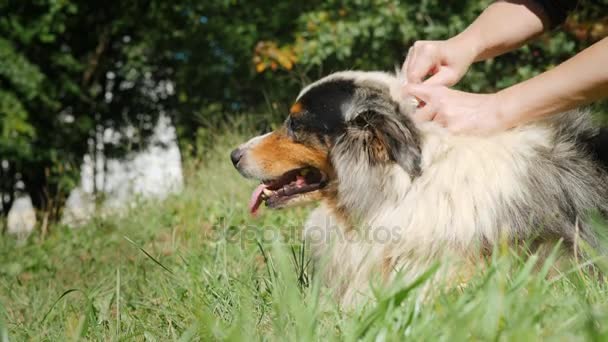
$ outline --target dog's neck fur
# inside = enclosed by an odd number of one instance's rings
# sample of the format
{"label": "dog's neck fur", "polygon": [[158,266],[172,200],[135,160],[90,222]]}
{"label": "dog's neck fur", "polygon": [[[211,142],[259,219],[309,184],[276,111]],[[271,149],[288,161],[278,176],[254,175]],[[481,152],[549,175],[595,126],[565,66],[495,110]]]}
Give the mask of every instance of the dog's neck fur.
{"label": "dog's neck fur", "polygon": [[[335,183],[335,199],[332,204],[349,225],[346,230],[369,229],[391,223],[402,225],[399,229],[412,235],[412,241],[430,240],[433,236],[451,238],[451,243],[464,244],[481,243],[498,239],[490,228],[495,226],[499,215],[498,208],[487,208],[489,203],[506,203],[518,196],[517,191],[521,186],[512,182],[522,178],[527,171],[525,165],[518,165],[512,155],[522,153],[549,140],[540,130],[535,134],[520,134],[521,130],[516,130],[481,139],[473,137],[455,136],[433,123],[419,125],[424,158],[421,162],[422,174],[415,178],[395,164],[372,165],[364,160],[349,159],[335,160],[337,179]],[[513,147],[513,135],[520,135],[524,140]],[[483,157],[484,153],[501,156],[493,159]],[[483,165],[482,160],[494,160],[493,165]],[[461,198],[466,194],[466,201],[454,201]],[[492,186],[480,188],[480,184]],[[477,209],[482,207],[487,207],[481,211]],[[505,227],[507,233],[511,228]],[[486,181],[480,182],[480,177]]]}
{"label": "dog's neck fur", "polygon": [[[556,174],[545,169],[545,173],[536,172],[535,167],[553,168],[558,161],[551,151],[559,147],[559,163],[570,162],[577,155],[570,141],[559,143],[556,139],[576,139],[565,134],[565,130],[572,130],[571,136],[585,130],[586,115],[572,113],[561,116],[522,126],[489,136],[481,137],[451,134],[436,123],[430,122],[415,125],[420,134],[421,162],[421,176],[414,177],[396,164],[388,163],[375,164],[364,158],[351,158],[348,153],[337,153],[331,157],[338,179],[333,183],[335,197],[330,202],[347,224],[346,230],[369,229],[397,224],[401,234],[407,234],[398,250],[425,254],[438,252],[428,246],[454,246],[465,247],[494,245],[500,238],[524,237],[530,225],[565,225],[541,212],[526,212],[526,198],[535,198],[539,186],[553,187],[556,194],[571,192],[566,196],[574,196],[576,207],[592,207],[585,198],[580,198],[575,188],[561,189],[564,181],[547,177]],[[400,115],[408,115],[414,110],[411,99],[405,99]],[[393,100],[398,96],[398,81],[388,84]],[[537,198],[548,207],[555,204],[555,199]],[[532,164],[529,160],[534,160],[541,164]],[[353,148],[346,146],[343,152]]]}

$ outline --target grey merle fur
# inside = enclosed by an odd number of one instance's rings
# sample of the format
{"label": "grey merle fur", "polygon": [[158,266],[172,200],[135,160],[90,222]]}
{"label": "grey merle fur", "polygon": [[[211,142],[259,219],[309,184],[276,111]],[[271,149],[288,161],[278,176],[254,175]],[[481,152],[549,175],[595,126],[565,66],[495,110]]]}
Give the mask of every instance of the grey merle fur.
{"label": "grey merle fur", "polygon": [[[594,248],[604,250],[590,220],[594,214],[601,218],[606,218],[608,213],[608,175],[597,160],[598,150],[597,142],[598,130],[591,127],[587,114],[575,115],[567,113],[549,119],[554,128],[553,145],[549,147],[536,147],[537,156],[535,163],[523,177],[527,197],[516,201],[505,201],[501,212],[496,215],[496,226],[507,225],[518,232],[517,239],[540,239],[561,238],[567,246],[573,247],[577,236]],[[339,79],[323,83],[309,90],[302,98],[309,113],[307,124],[312,131],[321,126],[323,134],[331,134],[333,145],[330,151],[334,163],[346,163],[350,165],[346,169],[334,164],[338,173],[358,168],[370,170],[370,177],[389,177],[382,174],[382,165],[389,163],[398,163],[413,179],[423,171],[420,167],[421,151],[420,135],[414,124],[391,97],[387,87],[371,82],[356,85],[352,81]],[[471,182],[484,182],[472,178]],[[387,184],[383,181],[374,184]],[[392,192],[387,189],[387,195]]]}

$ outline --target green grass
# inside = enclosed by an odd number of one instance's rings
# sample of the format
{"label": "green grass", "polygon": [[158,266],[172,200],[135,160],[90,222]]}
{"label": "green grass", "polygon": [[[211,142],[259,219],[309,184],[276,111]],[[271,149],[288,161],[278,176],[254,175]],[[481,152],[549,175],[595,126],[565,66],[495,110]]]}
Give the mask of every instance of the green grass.
{"label": "green grass", "polygon": [[238,136],[224,136],[200,163],[190,162],[185,192],[160,202],[142,202],[122,216],[96,219],[77,230],[56,225],[43,241],[36,233],[23,243],[3,235],[0,245],[0,339],[7,336],[11,340],[135,340],[139,341],[194,340],[416,340],[608,340],[608,288],[598,277],[581,270],[546,277],[550,264],[540,270],[534,267],[535,256],[521,255],[505,248],[497,251],[468,285],[434,293],[425,301],[418,300],[417,286],[389,288],[378,292],[378,300],[353,310],[343,310],[326,296],[308,261],[308,253],[299,238],[299,231],[308,209],[304,208],[281,212],[265,212],[255,221],[248,217],[246,203],[253,184],[242,179],[232,168],[228,159],[229,147],[241,140]]}

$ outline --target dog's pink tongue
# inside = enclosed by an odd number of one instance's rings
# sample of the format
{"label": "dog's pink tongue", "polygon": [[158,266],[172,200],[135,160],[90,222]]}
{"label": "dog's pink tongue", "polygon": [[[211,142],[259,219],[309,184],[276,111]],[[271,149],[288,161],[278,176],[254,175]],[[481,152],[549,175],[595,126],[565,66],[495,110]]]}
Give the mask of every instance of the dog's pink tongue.
{"label": "dog's pink tongue", "polygon": [[261,194],[266,187],[266,185],[262,184],[260,184],[253,192],[251,196],[251,198],[249,202],[249,210],[251,215],[255,216],[257,215],[257,211],[260,206],[262,202]]}
{"label": "dog's pink tongue", "polygon": [[296,185],[298,186],[302,186],[306,184],[306,180],[303,176],[299,175],[297,175],[296,178]]}

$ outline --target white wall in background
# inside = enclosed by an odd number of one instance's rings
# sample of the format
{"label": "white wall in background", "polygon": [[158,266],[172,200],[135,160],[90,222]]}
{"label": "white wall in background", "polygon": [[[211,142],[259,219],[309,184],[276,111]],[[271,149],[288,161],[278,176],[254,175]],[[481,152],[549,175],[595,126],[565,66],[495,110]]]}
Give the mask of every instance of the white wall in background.
{"label": "white wall in background", "polygon": [[[164,198],[169,194],[181,191],[183,182],[181,155],[176,140],[176,130],[167,117],[161,117],[155,129],[149,145],[145,150],[134,154],[128,158],[122,160],[114,159],[107,160],[107,174],[97,173],[97,181],[98,187],[103,189],[106,200],[100,208],[102,212],[116,211],[133,204],[138,197],[147,198]],[[81,176],[81,185],[72,191],[67,200],[62,219],[62,223],[75,226],[85,223],[95,211],[93,192],[93,164],[91,156],[87,155],[84,160]],[[36,217],[30,197],[26,196],[17,199],[12,206],[7,219],[7,232],[24,236],[28,235],[34,228],[36,224]]]}
{"label": "white wall in background", "polygon": [[[161,117],[156,127],[149,145],[145,150],[135,154],[124,160],[111,159],[107,160],[107,174],[97,171],[97,187],[103,189],[106,199],[101,208],[102,212],[118,210],[135,202],[137,197],[148,198],[165,198],[168,194],[181,191],[183,183],[181,156],[176,140],[176,132],[169,119],[165,117]],[[64,212],[63,222],[72,225],[78,225],[86,221],[94,211],[93,190],[94,174],[93,169],[94,165],[91,156],[86,156],[82,168],[81,185],[70,194]]]}
{"label": "white wall in background", "polygon": [[13,203],[7,217],[7,232],[10,234],[16,235],[23,238],[28,236],[33,230],[36,224],[36,216],[30,196],[16,198]]}
{"label": "white wall in background", "polygon": [[61,221],[64,224],[72,226],[77,226],[86,223],[95,212],[95,208],[94,199],[92,195],[83,191],[81,187],[72,190],[66,202]]}

